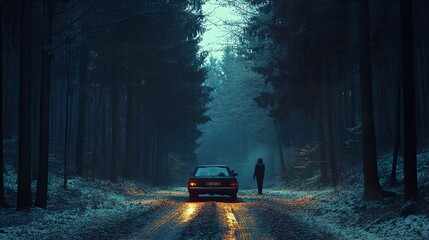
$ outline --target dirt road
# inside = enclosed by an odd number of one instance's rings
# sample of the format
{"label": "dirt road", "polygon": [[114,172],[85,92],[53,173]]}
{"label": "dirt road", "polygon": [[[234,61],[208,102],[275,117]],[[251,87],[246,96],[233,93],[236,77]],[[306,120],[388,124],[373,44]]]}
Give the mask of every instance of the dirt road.
{"label": "dirt road", "polygon": [[197,201],[189,202],[186,192],[181,193],[165,191],[159,194],[166,198],[165,204],[161,207],[149,214],[143,216],[144,220],[140,219],[141,224],[136,224],[134,230],[128,235],[120,237],[123,239],[334,239],[334,237],[315,229],[300,222],[292,214],[297,211],[289,204],[282,199],[278,199],[262,196],[255,196],[250,194],[239,197],[238,202],[231,202],[228,197],[202,197]]}

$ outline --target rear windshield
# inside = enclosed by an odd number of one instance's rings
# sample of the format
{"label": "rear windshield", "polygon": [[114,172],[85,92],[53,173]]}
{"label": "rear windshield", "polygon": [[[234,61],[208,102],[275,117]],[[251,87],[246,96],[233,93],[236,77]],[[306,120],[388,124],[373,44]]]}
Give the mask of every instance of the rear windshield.
{"label": "rear windshield", "polygon": [[229,172],[228,172],[227,168],[223,167],[200,167],[196,170],[195,175],[196,177],[209,176],[229,176]]}

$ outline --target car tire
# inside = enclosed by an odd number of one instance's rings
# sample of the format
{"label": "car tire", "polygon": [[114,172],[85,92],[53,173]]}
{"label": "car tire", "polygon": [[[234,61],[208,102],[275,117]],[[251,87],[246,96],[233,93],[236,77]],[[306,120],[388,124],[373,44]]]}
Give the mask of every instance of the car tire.
{"label": "car tire", "polygon": [[198,194],[193,193],[189,193],[189,200],[192,201],[196,200],[198,198]]}
{"label": "car tire", "polygon": [[232,193],[231,198],[233,201],[237,201],[237,193],[234,194],[233,195]]}

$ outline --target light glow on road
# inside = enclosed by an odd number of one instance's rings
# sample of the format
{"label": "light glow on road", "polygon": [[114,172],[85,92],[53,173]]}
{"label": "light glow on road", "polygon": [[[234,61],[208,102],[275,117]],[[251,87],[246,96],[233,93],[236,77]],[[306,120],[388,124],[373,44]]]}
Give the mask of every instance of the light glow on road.
{"label": "light glow on road", "polygon": [[182,215],[180,219],[180,223],[182,224],[186,223],[190,221],[196,216],[197,204],[195,203],[186,203],[185,205],[185,209],[183,214]]}
{"label": "light glow on road", "polygon": [[222,239],[230,240],[235,239],[235,233],[238,229],[239,227],[237,219],[236,220],[235,216],[230,207],[226,208],[224,208],[228,211],[226,212],[227,224],[229,228],[227,235]]}
{"label": "light glow on road", "polygon": [[216,203],[218,214],[220,217],[222,225],[228,230],[221,239],[227,240],[238,239],[256,239],[265,240],[269,239],[265,234],[261,233],[258,229],[260,228],[256,222],[254,215],[250,214],[248,206],[252,205],[254,204],[242,203],[233,204],[227,203]]}
{"label": "light glow on road", "polygon": [[184,227],[197,216],[200,208],[201,208],[201,204],[195,203],[185,203],[181,204],[169,213],[158,219],[151,224],[144,228],[131,235],[129,239],[133,240],[144,239],[169,239],[168,235],[169,236],[174,236],[175,231]]}

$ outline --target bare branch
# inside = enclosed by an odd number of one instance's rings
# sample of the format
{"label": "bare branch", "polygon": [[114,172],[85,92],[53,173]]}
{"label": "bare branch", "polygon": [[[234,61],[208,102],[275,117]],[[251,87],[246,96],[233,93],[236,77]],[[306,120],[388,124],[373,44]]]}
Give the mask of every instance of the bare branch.
{"label": "bare branch", "polygon": [[65,13],[71,10],[85,0],[78,0],[78,1],[68,8],[66,9],[60,10],[62,11],[54,12],[53,15],[57,15]]}
{"label": "bare branch", "polygon": [[92,8],[96,6],[97,1],[94,1],[93,5],[92,5],[88,8],[86,12],[85,12],[81,15],[65,26],[53,34],[53,38],[54,37],[66,30],[68,28],[75,24],[77,22],[90,12]]}

